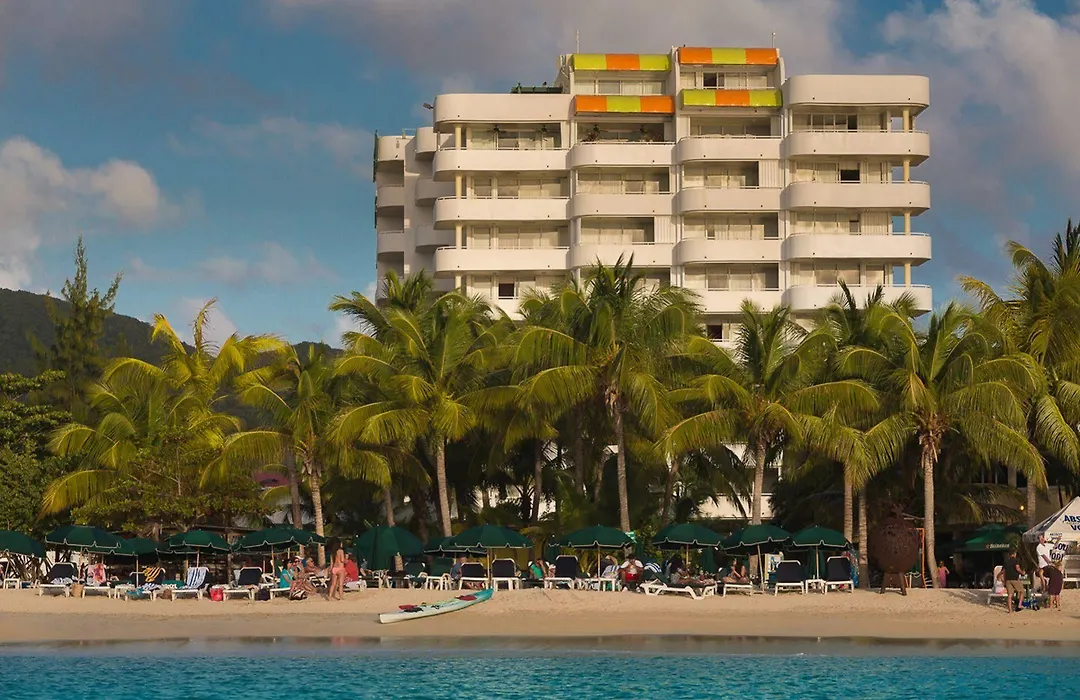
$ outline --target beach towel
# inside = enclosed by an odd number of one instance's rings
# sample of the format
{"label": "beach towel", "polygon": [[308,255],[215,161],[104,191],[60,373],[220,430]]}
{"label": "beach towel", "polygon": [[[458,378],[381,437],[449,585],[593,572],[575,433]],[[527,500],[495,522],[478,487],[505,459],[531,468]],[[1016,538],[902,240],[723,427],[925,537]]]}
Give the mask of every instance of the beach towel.
{"label": "beach towel", "polygon": [[189,568],[187,574],[184,589],[200,589],[204,584],[208,571],[208,567],[201,566]]}

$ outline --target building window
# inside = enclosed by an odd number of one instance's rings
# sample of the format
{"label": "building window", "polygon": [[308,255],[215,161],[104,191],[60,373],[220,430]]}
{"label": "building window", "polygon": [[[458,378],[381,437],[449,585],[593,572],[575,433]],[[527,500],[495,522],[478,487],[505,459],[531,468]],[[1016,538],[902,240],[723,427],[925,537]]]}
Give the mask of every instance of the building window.
{"label": "building window", "polygon": [[652,219],[643,220],[635,219],[617,220],[581,219],[580,242],[610,245],[628,245],[650,243],[654,241],[654,228]]}
{"label": "building window", "polygon": [[[778,265],[733,265],[711,265],[700,268],[695,272],[693,268],[689,269],[687,275],[689,283],[696,277],[699,288],[702,284],[707,291],[759,291],[779,289]],[[687,285],[693,287],[692,283]]]}
{"label": "building window", "polygon": [[731,216],[684,219],[683,238],[692,239],[723,240],[754,240],[778,238],[778,221],[776,216],[744,215],[746,216]]}
{"label": "building window", "polygon": [[664,80],[635,79],[618,80],[606,79],[597,79],[585,77],[575,77],[574,88],[575,94],[586,95],[659,95],[664,94]]}
{"label": "building window", "polygon": [[843,162],[839,164],[839,181],[842,183],[857,183],[861,181],[859,163]]}
{"label": "building window", "polygon": [[497,294],[499,299],[511,299],[516,298],[516,282],[512,281],[499,281],[497,288]]}
{"label": "building window", "polygon": [[757,163],[733,163],[715,163],[702,166],[688,166],[684,168],[684,183],[685,187],[734,188],[755,187],[759,186],[759,171]]}
{"label": "building window", "polygon": [[655,172],[641,171],[594,171],[579,171],[577,192],[581,194],[655,194],[668,192],[668,171]]}

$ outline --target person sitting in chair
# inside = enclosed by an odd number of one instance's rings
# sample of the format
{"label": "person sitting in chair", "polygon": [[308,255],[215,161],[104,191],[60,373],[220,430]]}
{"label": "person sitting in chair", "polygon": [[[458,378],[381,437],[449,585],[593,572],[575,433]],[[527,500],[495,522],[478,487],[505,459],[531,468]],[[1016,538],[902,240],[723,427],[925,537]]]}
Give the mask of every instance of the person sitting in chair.
{"label": "person sitting in chair", "polygon": [[721,579],[724,583],[744,585],[749,583],[749,579],[746,567],[741,564],[739,560],[733,559],[731,565],[731,569],[729,573]]}

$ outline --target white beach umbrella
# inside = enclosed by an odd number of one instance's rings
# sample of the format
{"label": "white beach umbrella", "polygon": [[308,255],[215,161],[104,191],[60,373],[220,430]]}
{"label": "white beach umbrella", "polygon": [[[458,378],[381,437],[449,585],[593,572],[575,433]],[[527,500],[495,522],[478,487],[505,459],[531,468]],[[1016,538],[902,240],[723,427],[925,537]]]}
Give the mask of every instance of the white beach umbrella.
{"label": "white beach umbrella", "polygon": [[1040,535],[1045,536],[1048,541],[1070,543],[1080,542],[1080,497],[1076,497],[1062,509],[1024,533],[1024,540],[1031,542],[1037,541]]}

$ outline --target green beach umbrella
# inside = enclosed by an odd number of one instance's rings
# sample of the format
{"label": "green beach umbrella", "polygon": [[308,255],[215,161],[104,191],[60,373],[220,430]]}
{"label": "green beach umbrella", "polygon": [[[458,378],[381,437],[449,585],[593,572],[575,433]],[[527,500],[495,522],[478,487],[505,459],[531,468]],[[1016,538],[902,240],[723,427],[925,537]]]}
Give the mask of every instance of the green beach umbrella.
{"label": "green beach umbrella", "polygon": [[817,526],[810,526],[792,535],[791,542],[793,547],[801,549],[810,549],[814,551],[815,577],[820,578],[820,549],[846,550],[852,545],[842,533],[828,528]]}
{"label": "green beach umbrella", "polygon": [[436,537],[428,540],[427,544],[424,546],[423,553],[434,555],[459,554],[464,554],[476,556],[485,556],[487,551],[483,548],[473,548],[456,546],[452,543],[453,537]]}
{"label": "green beach umbrella", "polygon": [[721,546],[727,554],[757,555],[761,586],[765,587],[765,580],[764,563],[761,554],[778,551],[791,540],[790,534],[781,528],[770,524],[760,524],[749,526],[734,533],[721,542]]}
{"label": "green beach umbrella", "polygon": [[718,546],[723,538],[718,534],[702,526],[691,523],[675,523],[665,527],[653,537],[652,544],[661,549],[684,549],[686,561],[689,561],[689,549],[712,548]]}
{"label": "green beach umbrella", "polygon": [[634,540],[624,532],[616,528],[606,526],[596,525],[575,531],[565,536],[560,540],[560,544],[565,547],[597,550],[597,575],[598,579],[602,573],[600,569],[601,564],[600,549],[620,549],[634,544]]}
{"label": "green beach umbrella", "polygon": [[89,550],[98,553],[110,553],[123,548],[122,538],[97,527],[78,525],[61,526],[50,533],[45,538],[46,544],[71,549]]}
{"label": "green beach umbrella", "polygon": [[[140,558],[147,558],[151,555],[157,556],[159,550],[159,546],[157,542],[146,538],[130,538],[128,539],[121,539],[121,547],[117,549],[109,551],[100,551],[99,553],[115,556],[131,557],[135,559],[135,571],[140,570]],[[99,551],[92,548],[87,551]]]}
{"label": "green beach umbrella", "polygon": [[468,529],[450,538],[443,546],[490,549],[497,548],[528,548],[534,546],[530,539],[511,529],[495,525],[480,525]]}
{"label": "green beach umbrella", "polygon": [[45,551],[43,545],[35,540],[19,532],[8,530],[0,530],[0,551],[16,554],[35,557],[41,559],[45,557]]}
{"label": "green beach umbrella", "polygon": [[286,526],[280,526],[261,530],[243,535],[233,546],[233,551],[245,552],[280,549],[285,549],[295,546],[300,546],[312,544],[325,544],[325,538],[319,536],[313,532]]}
{"label": "green beach umbrella", "polygon": [[990,523],[982,526],[974,531],[971,537],[966,540],[955,551],[970,553],[983,552],[1006,551],[1023,537],[1024,528],[1018,525],[1005,525],[998,523]]}
{"label": "green beach umbrella", "polygon": [[423,545],[417,537],[403,527],[378,525],[368,530],[357,538],[355,544],[358,560],[366,559],[369,563],[370,568],[378,570],[388,569],[390,563],[394,557],[399,555],[403,557],[417,556],[423,553],[424,549]]}
{"label": "green beach umbrella", "polygon": [[220,534],[197,529],[172,535],[165,541],[165,548],[169,553],[184,554],[213,553],[228,553],[232,549],[227,541]]}

